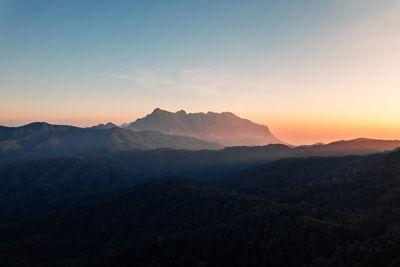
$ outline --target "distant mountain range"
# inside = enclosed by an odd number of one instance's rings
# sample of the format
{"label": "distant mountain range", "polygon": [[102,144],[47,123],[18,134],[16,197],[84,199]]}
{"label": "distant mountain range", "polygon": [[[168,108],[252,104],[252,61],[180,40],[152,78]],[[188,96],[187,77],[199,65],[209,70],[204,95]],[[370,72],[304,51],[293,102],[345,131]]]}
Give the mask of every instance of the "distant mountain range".
{"label": "distant mountain range", "polygon": [[212,112],[204,113],[187,113],[183,110],[174,113],[156,108],[152,113],[131,123],[125,124],[122,126],[128,129],[136,131],[153,130],[161,132],[165,134],[170,134],[183,135],[221,144],[227,146],[249,146],[273,144],[282,142],[272,134],[267,126],[254,123],[249,120],[240,118],[234,114],[229,112],[217,113]]}
{"label": "distant mountain range", "polygon": [[356,155],[369,154],[383,152],[393,150],[400,147],[400,140],[384,140],[364,138],[357,138],[359,139],[347,140],[342,140],[333,142],[326,144],[319,143],[314,145],[306,146],[299,146],[295,148],[309,153],[319,155],[349,155],[351,154]]}
{"label": "distant mountain range", "polygon": [[153,131],[138,131],[136,132],[120,128],[101,129],[81,128],[63,125],[53,125],[41,122],[36,122],[20,127],[6,127],[0,126],[0,162],[9,162],[32,159],[58,157],[74,155],[80,155],[103,151],[117,151],[142,150],[161,148],[166,148],[190,150],[213,149],[220,149],[220,145],[189,137],[174,135],[168,135]]}
{"label": "distant mountain range", "polygon": [[[187,113],[183,111],[173,113],[156,108],[152,113],[131,123],[118,126],[110,122],[87,128],[82,128],[64,125],[53,125],[42,122],[38,122],[19,127],[8,127],[0,126],[0,164],[36,159],[95,154],[106,151],[110,152],[141,150],[149,150],[162,148],[188,150],[217,150],[230,145],[234,146],[223,151],[235,151],[235,158],[257,160],[273,160],[290,157],[327,156],[354,155],[369,154],[393,150],[400,147],[400,140],[379,140],[363,138],[352,140],[343,140],[325,144],[319,143],[312,145],[295,147],[282,144],[271,144],[281,141],[272,135],[267,126],[256,124],[246,119],[242,119],[231,113]],[[209,156],[218,158],[233,155],[224,153]],[[270,144],[256,147],[250,147],[253,144]]]}

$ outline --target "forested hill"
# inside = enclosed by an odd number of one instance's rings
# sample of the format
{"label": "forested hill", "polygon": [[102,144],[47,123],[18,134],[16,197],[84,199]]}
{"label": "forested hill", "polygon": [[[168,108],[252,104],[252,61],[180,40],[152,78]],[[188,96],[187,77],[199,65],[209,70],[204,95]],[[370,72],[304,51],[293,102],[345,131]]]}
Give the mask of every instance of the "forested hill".
{"label": "forested hill", "polygon": [[[400,151],[378,155],[329,158],[287,159],[239,171],[213,185],[185,178],[167,178],[147,180],[136,186],[84,197],[55,211],[41,213],[39,209],[35,215],[28,218],[14,218],[14,223],[2,223],[0,229],[0,254],[3,265],[54,266],[70,265],[83,266],[240,266],[399,266],[400,230]],[[65,187],[64,183],[55,187]]]}

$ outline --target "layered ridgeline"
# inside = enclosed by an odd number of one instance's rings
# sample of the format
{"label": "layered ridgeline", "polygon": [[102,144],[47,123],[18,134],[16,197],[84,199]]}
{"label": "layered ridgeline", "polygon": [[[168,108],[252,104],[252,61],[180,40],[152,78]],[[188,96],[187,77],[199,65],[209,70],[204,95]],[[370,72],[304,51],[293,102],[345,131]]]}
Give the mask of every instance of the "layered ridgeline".
{"label": "layered ridgeline", "polygon": [[220,149],[220,145],[189,137],[163,134],[155,131],[144,131],[136,132],[120,128],[101,129],[81,128],[63,125],[53,125],[45,123],[38,122],[19,127],[6,127],[0,126],[0,163],[42,158],[58,157],[72,155],[80,155],[104,151],[116,151],[143,150],[161,148],[183,149],[188,150],[213,149]]}
{"label": "layered ridgeline", "polygon": [[400,147],[400,140],[384,140],[364,138],[359,138],[351,140],[342,140],[333,142],[326,144],[319,144],[304,146],[297,146],[294,150],[302,151],[307,154],[319,156],[330,155],[328,156],[351,155],[361,155],[370,154],[389,151],[394,150]]}
{"label": "layered ridgeline", "polygon": [[[219,150],[205,150],[197,151],[166,149],[123,151],[119,150],[99,152],[86,156],[57,158],[22,162],[0,166],[0,218],[4,218],[17,214],[35,214],[37,209],[52,209],[63,203],[70,203],[86,194],[91,194],[119,189],[129,186],[135,185],[143,180],[165,176],[187,176],[201,181],[214,183],[232,173],[250,167],[275,161],[279,159],[294,157],[307,158],[311,156],[320,156],[366,154],[382,149],[391,143],[391,148],[399,145],[399,141],[388,141],[370,140],[370,146],[365,146],[362,151],[358,146],[354,150],[337,147],[346,143],[350,146],[360,140],[351,141],[341,141],[321,146],[301,147],[293,148],[281,144],[253,147],[230,147]],[[287,166],[287,175],[292,176],[302,174],[309,175],[301,170],[309,168],[309,172],[315,171],[313,175],[324,175],[330,171],[325,169],[317,170],[324,167],[323,163],[307,166],[307,160],[302,161],[298,160],[298,165]],[[343,158],[340,162],[330,158],[319,162],[338,163],[335,168],[345,167],[350,158]],[[246,181],[251,181],[256,175],[247,176],[242,174]],[[272,170],[271,176],[275,176],[278,185],[281,180]],[[251,188],[262,190],[257,185]],[[293,186],[285,182],[284,185]],[[305,182],[308,177],[303,177]],[[373,147],[377,144],[381,145]]]}
{"label": "layered ridgeline", "polygon": [[122,126],[135,131],[153,130],[168,134],[175,134],[193,137],[212,142],[214,142],[228,146],[248,146],[274,144],[282,142],[272,134],[267,126],[254,123],[249,120],[241,118],[230,112],[216,113],[212,112],[204,113],[187,113],[182,110],[175,113],[170,112],[157,108],[150,114],[131,123]]}
{"label": "layered ridgeline", "polygon": [[[264,146],[246,147],[229,147],[219,151],[211,151],[220,149],[221,145],[190,137],[165,134],[155,131],[133,131],[113,126],[109,129],[97,128],[82,128],[60,125],[52,125],[45,123],[32,123],[21,127],[0,127],[0,164],[36,159],[95,154],[106,152],[114,152],[140,150],[150,150],[163,148],[185,150],[210,150],[210,151],[186,152],[166,151],[154,152],[151,157],[161,157],[162,162],[168,162],[168,167],[178,165],[186,167],[185,162],[191,161],[191,166],[205,162],[209,164],[222,164],[253,163],[269,161],[290,157],[327,156],[354,155],[368,154],[389,151],[400,147],[400,140],[379,140],[362,138],[353,140],[344,140],[326,144],[292,147],[281,144],[272,144]],[[178,164],[177,157],[182,164]],[[141,158],[139,155],[134,158]]]}

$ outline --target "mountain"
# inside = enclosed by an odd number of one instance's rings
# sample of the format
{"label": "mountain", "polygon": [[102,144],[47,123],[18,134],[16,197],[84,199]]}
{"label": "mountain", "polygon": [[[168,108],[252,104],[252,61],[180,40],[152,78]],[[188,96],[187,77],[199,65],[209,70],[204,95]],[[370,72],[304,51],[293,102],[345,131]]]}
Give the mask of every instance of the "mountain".
{"label": "mountain", "polygon": [[365,154],[369,154],[387,151],[393,150],[400,147],[400,140],[383,140],[363,138],[357,138],[359,139],[347,140],[343,140],[332,142],[328,144],[318,144],[307,146],[300,146],[296,149],[307,151],[305,152],[315,154],[322,155],[336,155],[359,154],[357,155]]}
{"label": "mountain", "polygon": [[[53,125],[45,123],[32,123],[21,127],[6,127],[0,126],[0,164],[34,159],[95,154],[100,152],[111,151],[116,152],[120,151],[147,150],[163,148],[191,150],[201,150],[206,149],[213,150],[221,148],[220,145],[189,137],[165,134],[155,131],[132,131],[117,127],[106,129],[80,128],[71,126],[59,125]],[[228,147],[220,151],[213,151],[196,153],[182,152],[180,167],[185,169],[185,163],[194,158],[190,166],[204,162],[211,164],[236,164],[264,162],[291,157],[330,156],[368,154],[392,150],[400,147],[400,140],[378,140],[361,138],[353,140],[339,141],[327,144],[320,144],[308,146],[291,147],[280,144],[273,144],[265,146],[251,147]],[[168,163],[171,156],[171,166],[177,163],[172,161],[181,152],[165,152],[154,152],[157,158],[159,156]]]}
{"label": "mountain", "polygon": [[95,129],[109,129],[117,127],[118,126],[113,123],[109,122],[105,124],[99,124],[95,126],[90,127],[90,128]]}
{"label": "mountain", "polygon": [[143,118],[139,118],[134,122],[123,125],[128,129],[136,131],[153,130],[168,134],[175,134],[193,137],[208,141],[222,144],[226,146],[249,146],[283,143],[272,134],[267,126],[254,123],[246,119],[240,118],[234,114],[229,112],[217,113],[212,112],[204,113],[187,113],[182,110],[175,113],[170,112],[156,108],[152,113]]}
{"label": "mountain", "polygon": [[190,150],[213,149],[221,148],[220,145],[184,136],[170,135],[163,134],[155,131],[147,131],[135,132],[120,128],[102,129],[79,128],[71,126],[59,125],[53,125],[41,122],[37,122],[19,127],[0,127],[0,163],[41,158],[45,158],[58,157],[70,155],[80,155],[104,151],[126,151],[138,149],[143,150],[161,148],[183,149]]}

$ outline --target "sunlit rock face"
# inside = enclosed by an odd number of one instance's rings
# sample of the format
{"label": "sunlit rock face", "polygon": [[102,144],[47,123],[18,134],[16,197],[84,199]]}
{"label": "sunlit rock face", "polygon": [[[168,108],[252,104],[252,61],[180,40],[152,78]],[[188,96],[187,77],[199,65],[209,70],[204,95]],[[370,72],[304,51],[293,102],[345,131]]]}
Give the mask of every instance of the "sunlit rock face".
{"label": "sunlit rock face", "polygon": [[157,108],[150,114],[131,123],[124,125],[129,129],[137,131],[149,130],[153,130],[169,134],[184,135],[218,143],[227,146],[244,146],[263,145],[281,143],[281,141],[272,134],[267,126],[254,123],[249,120],[241,118],[230,112],[216,113],[212,112],[204,113],[187,113],[183,110],[173,113]]}

